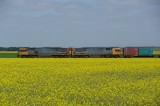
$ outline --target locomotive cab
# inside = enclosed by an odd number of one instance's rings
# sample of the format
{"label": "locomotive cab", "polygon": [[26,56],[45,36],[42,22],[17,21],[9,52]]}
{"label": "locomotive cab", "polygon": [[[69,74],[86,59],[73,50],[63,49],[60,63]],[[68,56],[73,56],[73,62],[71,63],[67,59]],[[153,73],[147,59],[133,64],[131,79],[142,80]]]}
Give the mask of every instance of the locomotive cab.
{"label": "locomotive cab", "polygon": [[122,57],[123,53],[122,48],[112,48],[112,53],[113,57]]}
{"label": "locomotive cab", "polygon": [[18,53],[18,57],[25,57],[29,54],[28,50],[30,49],[26,48],[19,48]]}

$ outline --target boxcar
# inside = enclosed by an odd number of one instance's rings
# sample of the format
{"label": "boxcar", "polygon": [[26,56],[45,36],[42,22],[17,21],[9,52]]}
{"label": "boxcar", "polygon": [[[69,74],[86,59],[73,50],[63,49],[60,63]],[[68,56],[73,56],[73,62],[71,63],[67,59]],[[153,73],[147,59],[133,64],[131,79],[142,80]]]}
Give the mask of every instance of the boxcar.
{"label": "boxcar", "polygon": [[131,57],[138,56],[138,48],[125,48],[124,47],[123,52],[124,57]]}
{"label": "boxcar", "polygon": [[90,47],[86,48],[74,48],[73,50],[73,54],[72,52],[73,57],[110,57],[112,54],[112,48],[97,47]]}
{"label": "boxcar", "polygon": [[153,48],[139,48],[139,56],[153,56]]}

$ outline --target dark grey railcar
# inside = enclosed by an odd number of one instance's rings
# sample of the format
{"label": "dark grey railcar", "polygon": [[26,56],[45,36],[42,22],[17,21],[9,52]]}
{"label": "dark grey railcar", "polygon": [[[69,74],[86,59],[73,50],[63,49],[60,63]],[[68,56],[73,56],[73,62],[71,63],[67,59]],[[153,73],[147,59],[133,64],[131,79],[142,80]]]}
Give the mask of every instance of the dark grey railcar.
{"label": "dark grey railcar", "polygon": [[29,48],[28,53],[28,55],[37,55],[37,53],[35,49],[36,48]]}
{"label": "dark grey railcar", "polygon": [[34,51],[37,51],[38,57],[69,57],[70,56],[69,51],[69,49],[67,48],[38,48]]}
{"label": "dark grey railcar", "polygon": [[74,53],[74,57],[108,57],[112,55],[112,48],[97,47],[90,47],[86,48],[75,48]]}
{"label": "dark grey railcar", "polygon": [[53,55],[58,54],[58,52],[57,48],[36,48],[35,52],[36,50],[39,56],[49,56]]}

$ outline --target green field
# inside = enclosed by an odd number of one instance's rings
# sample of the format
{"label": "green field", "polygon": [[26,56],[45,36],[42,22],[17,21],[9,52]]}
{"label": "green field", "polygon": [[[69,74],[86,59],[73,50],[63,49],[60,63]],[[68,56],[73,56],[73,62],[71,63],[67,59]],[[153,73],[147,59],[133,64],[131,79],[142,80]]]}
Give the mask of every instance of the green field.
{"label": "green field", "polygon": [[94,58],[70,59],[72,58],[61,59],[49,58],[51,59],[42,58],[44,59],[39,58],[33,59],[18,58],[16,59],[0,59],[0,106],[58,106],[75,106],[79,105],[90,106],[159,106],[160,104],[160,59],[152,58],[145,58],[137,59],[133,58],[127,59],[116,59]]}
{"label": "green field", "polygon": [[17,51],[0,51],[0,58],[16,58],[17,56]]}

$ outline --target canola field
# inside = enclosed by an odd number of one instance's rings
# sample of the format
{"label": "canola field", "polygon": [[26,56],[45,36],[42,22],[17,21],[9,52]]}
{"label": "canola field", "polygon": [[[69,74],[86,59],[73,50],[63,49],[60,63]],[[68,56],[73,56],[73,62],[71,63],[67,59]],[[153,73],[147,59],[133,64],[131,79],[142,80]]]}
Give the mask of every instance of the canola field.
{"label": "canola field", "polygon": [[79,59],[77,58],[73,59],[69,58],[63,59],[56,59],[52,58],[48,59],[46,58],[30,59],[20,58],[14,59],[15,58],[10,58],[6,59],[0,59],[0,106],[50,106],[75,106],[79,105],[88,106],[142,106],[146,105],[151,106],[160,106],[160,59],[154,58],[149,58],[139,59],[135,58],[125,59],[121,59],[89,58],[85,58]]}

